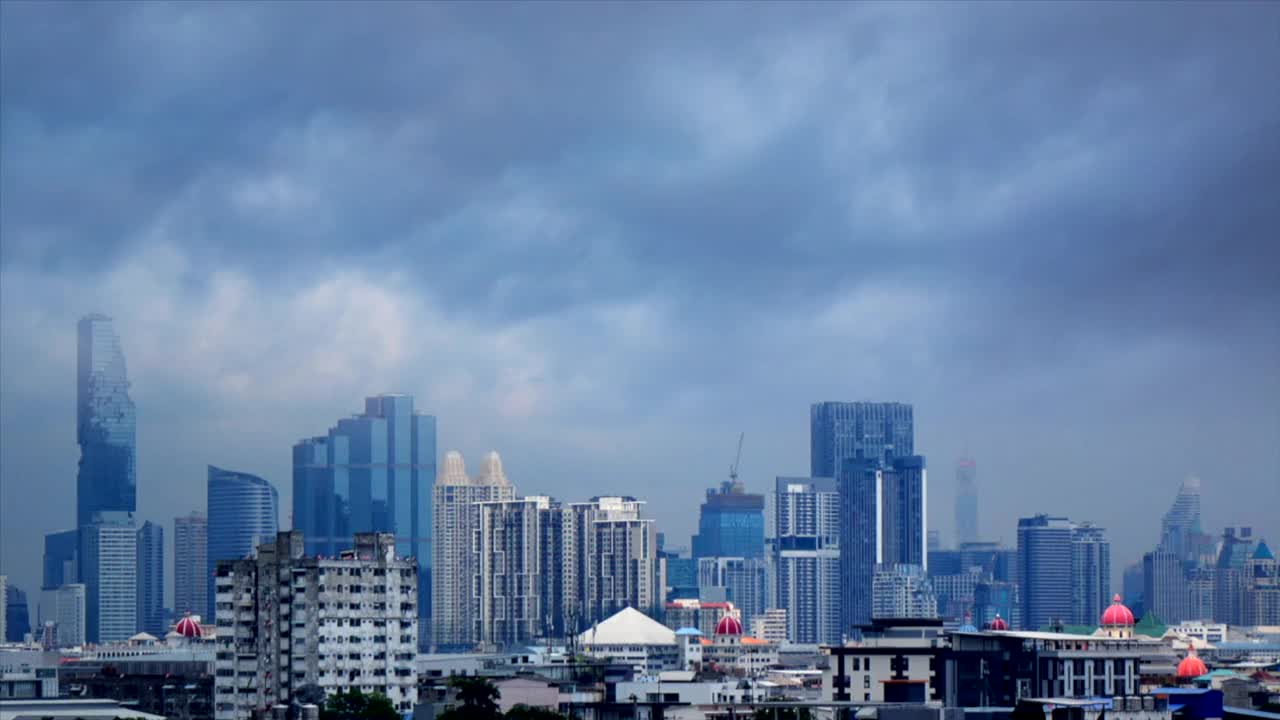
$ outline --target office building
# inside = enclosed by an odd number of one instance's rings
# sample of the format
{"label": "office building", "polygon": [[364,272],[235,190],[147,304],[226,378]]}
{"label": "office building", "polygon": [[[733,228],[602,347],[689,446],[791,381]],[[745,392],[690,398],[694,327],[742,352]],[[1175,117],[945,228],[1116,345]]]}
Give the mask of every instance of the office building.
{"label": "office building", "polygon": [[723,600],[731,603],[741,610],[740,621],[744,627],[749,627],[754,619],[765,611],[768,600],[768,568],[765,558],[705,557],[698,559],[698,575],[699,597],[705,600]]}
{"label": "office building", "polygon": [[1194,476],[1186,479],[1180,487],[1173,504],[1162,518],[1159,549],[1172,554],[1182,561],[1193,561],[1195,552],[1194,541],[1201,532],[1200,518],[1201,512],[1201,496],[1200,479]]}
{"label": "office building", "polygon": [[1280,564],[1266,543],[1259,541],[1245,567],[1246,586],[1244,594],[1242,619],[1244,624],[1250,626],[1280,626]]}
{"label": "office building", "polygon": [[966,572],[942,575],[928,574],[936,598],[938,617],[943,619],[959,621],[973,613],[975,602],[975,594],[978,584],[992,581],[991,577],[983,572],[980,567],[970,567]]}
{"label": "office building", "polygon": [[165,585],[164,535],[162,526],[147,520],[137,531],[136,543],[137,583],[136,593],[138,630],[162,638],[168,630],[165,615],[164,593]]}
{"label": "office building", "polygon": [[77,479],[77,528],[91,524],[97,512],[134,512],[136,508],[136,482],[135,465],[136,421],[135,406],[128,393],[129,385],[123,351],[111,319],[103,315],[90,314],[78,322],[77,403],[77,441],[81,451]]}
{"label": "office building", "polygon": [[352,534],[369,532],[390,533],[397,537],[397,554],[416,559],[422,600],[417,609],[422,614],[423,643],[430,641],[428,618],[431,608],[431,562],[432,484],[436,476],[436,417],[415,412],[412,395],[385,394],[366,398],[364,413],[340,420],[324,435],[303,440],[293,446],[293,527],[303,531],[308,554],[331,556],[350,546]]}
{"label": "office building", "polygon": [[709,489],[700,510],[698,532],[692,539],[693,558],[717,557],[764,558],[764,496],[759,494],[746,493],[742,483],[736,480],[723,483],[719,489]]}
{"label": "office building", "polygon": [[880,464],[887,464],[890,458],[914,455],[913,414],[912,405],[899,403],[855,402],[824,402],[811,405],[811,477],[837,477],[842,460],[857,458],[875,460]]}
{"label": "office building", "polygon": [[666,590],[664,601],[669,602],[678,599],[698,598],[699,594],[697,562],[692,558],[660,551],[660,555],[666,569]]}
{"label": "office building", "polygon": [[0,640],[8,641],[7,635],[8,631],[8,620],[7,616],[8,610],[8,587],[7,576],[0,574]]}
{"label": "office building", "polygon": [[275,706],[289,704],[300,687],[316,685],[327,695],[350,690],[382,693],[402,716],[411,712],[417,698],[417,562],[396,555],[397,540],[390,534],[358,534],[351,549],[340,551],[337,557],[306,556],[301,531],[282,532],[257,549],[256,557],[217,563],[215,588],[218,653],[215,665],[214,717],[218,720],[248,720]]}
{"label": "office building", "polygon": [[1065,623],[1073,617],[1072,602],[1073,558],[1072,525],[1068,518],[1042,515],[1020,519],[1018,525],[1018,567],[1023,627],[1029,630],[1038,630],[1056,623]]}
{"label": "office building", "polygon": [[53,623],[54,632],[52,647],[65,648],[78,646],[86,643],[86,585],[77,583],[63,585],[59,587],[42,589],[41,605],[43,623]]}
{"label": "office building", "polygon": [[789,640],[799,643],[836,643],[841,640],[840,533],[840,498],[835,479],[828,477],[778,477],[776,481],[773,506],[775,535],[771,540],[770,564],[772,568],[774,605],[787,612]]}
{"label": "office building", "polygon": [[77,559],[78,541],[78,531],[73,529],[44,535],[43,571],[42,588],[56,588],[62,585],[76,582],[78,569]]}
{"label": "office building", "polygon": [[1229,527],[1224,529],[1213,574],[1214,584],[1214,612],[1212,616],[1216,621],[1232,625],[1243,624],[1244,608],[1244,596],[1248,581],[1246,574],[1247,561],[1252,557],[1255,551],[1255,540],[1250,527]]}
{"label": "office building", "polygon": [[1143,589],[1142,594],[1144,606],[1165,624],[1175,624],[1194,619],[1190,612],[1191,593],[1189,589],[1183,563],[1179,555],[1173,551],[1158,549],[1144,554],[1142,564]]}
{"label": "office building", "polygon": [[750,625],[752,636],[773,644],[781,644],[787,642],[787,627],[786,610],[778,608],[768,608],[761,615],[753,619]]}
{"label": "office building", "polygon": [[919,566],[923,572],[928,568],[927,537],[927,474],[924,457],[919,456],[889,457],[889,464],[883,466],[875,459],[858,458],[846,459],[841,464],[839,482],[842,524],[840,530],[842,587],[844,598],[842,624],[845,630],[868,625],[872,619],[873,581],[877,566],[905,564]]}
{"label": "office building", "polygon": [[432,491],[432,563],[433,581],[431,590],[433,639],[438,646],[468,646],[478,643],[476,601],[473,583],[478,571],[476,565],[479,555],[473,548],[474,536],[479,530],[479,509],[476,503],[515,500],[515,489],[506,477],[497,453],[490,453],[485,459],[481,473],[473,479],[467,475],[463,458],[456,450],[446,453]]}
{"label": "office building", "polygon": [[1087,522],[1072,525],[1072,612],[1069,622],[1079,625],[1087,625],[1093,623],[1111,603],[1111,589],[1110,542],[1106,539],[1105,530]]}
{"label": "office building", "polygon": [[[194,512],[174,519],[174,612],[202,615],[207,612],[209,605],[209,584],[205,577],[209,569],[208,552],[208,519],[203,513]],[[205,621],[212,620],[212,616],[204,615]]]}
{"label": "office building", "polygon": [[1022,629],[1022,605],[1017,582],[995,581],[976,583],[974,590],[974,607],[971,621],[979,628],[989,627],[998,616],[1011,629]]}
{"label": "office building", "polygon": [[251,555],[258,545],[275,537],[278,530],[278,495],[275,487],[262,478],[251,474],[227,470],[210,465],[207,469],[207,556],[208,568],[205,575],[207,604],[203,611],[205,618],[214,618],[213,595],[213,572],[219,560],[238,560]]}
{"label": "office building", "polygon": [[89,643],[104,643],[126,640],[137,632],[138,625],[137,606],[137,528],[130,513],[118,512],[99,512],[94,517],[94,522],[80,528],[80,575],[86,590],[86,638]]}
{"label": "office building", "polygon": [[873,620],[886,619],[936,619],[938,615],[937,599],[931,584],[924,571],[919,565],[909,564],[878,565],[873,580],[872,605]]}
{"label": "office building", "polygon": [[978,525],[978,498],[976,461],[971,458],[964,458],[958,461],[956,469],[956,491],[955,512],[956,546],[977,541],[979,536]]}

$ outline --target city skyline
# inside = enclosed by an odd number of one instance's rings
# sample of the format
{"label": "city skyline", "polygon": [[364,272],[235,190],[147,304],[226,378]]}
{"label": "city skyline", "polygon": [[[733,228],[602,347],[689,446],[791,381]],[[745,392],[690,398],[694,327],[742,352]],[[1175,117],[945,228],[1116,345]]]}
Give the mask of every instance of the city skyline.
{"label": "city skyline", "polygon": [[[160,523],[200,507],[207,463],[242,469],[270,481],[291,509],[289,448],[379,393],[404,392],[440,421],[438,444],[473,457],[496,447],[525,490],[567,499],[602,493],[640,494],[671,547],[688,544],[704,489],[723,480],[738,433],[746,433],[739,476],[751,494],[812,468],[804,412],[815,401],[895,401],[914,405],[915,444],[933,465],[928,524],[952,544],[955,459],[970,455],[981,465],[978,538],[1015,543],[1015,519],[1045,511],[1106,527],[1114,574],[1140,560],[1160,538],[1161,514],[1186,476],[1202,477],[1201,528],[1215,538],[1225,526],[1249,526],[1274,545],[1280,529],[1264,501],[1280,487],[1280,346],[1277,236],[1280,211],[1264,190],[1280,185],[1280,101],[1269,88],[1275,6],[1109,5],[1098,23],[1092,7],[1032,5],[1011,13],[992,6],[809,5],[741,14],[720,6],[565,14],[547,22],[501,22],[496,6],[394,5],[370,16],[335,6],[308,16],[314,46],[262,42],[297,26],[292,6],[134,5],[87,15],[57,3],[0,4],[0,88],[0,572],[34,598],[41,581],[40,536],[76,527],[76,321],[93,312],[113,317],[136,415],[137,519]],[[316,52],[378,36],[378,52]],[[458,42],[421,43],[427,27],[450,27]],[[191,27],[217,42],[190,47]]]}

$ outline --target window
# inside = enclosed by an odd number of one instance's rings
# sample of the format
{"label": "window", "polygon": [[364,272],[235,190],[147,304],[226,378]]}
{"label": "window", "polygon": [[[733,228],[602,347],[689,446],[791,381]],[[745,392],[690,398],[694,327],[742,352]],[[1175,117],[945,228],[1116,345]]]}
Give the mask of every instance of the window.
{"label": "window", "polygon": [[854,657],[852,660],[852,671],[859,671],[861,668],[860,658]]}
{"label": "window", "polygon": [[864,675],[863,678],[864,681],[863,684],[864,689],[869,689],[871,680],[870,675]]}

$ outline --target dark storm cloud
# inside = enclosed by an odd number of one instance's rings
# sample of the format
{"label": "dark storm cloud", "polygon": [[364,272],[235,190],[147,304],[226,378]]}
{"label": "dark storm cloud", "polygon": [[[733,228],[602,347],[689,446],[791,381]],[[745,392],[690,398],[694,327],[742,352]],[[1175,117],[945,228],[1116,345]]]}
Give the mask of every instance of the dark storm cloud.
{"label": "dark storm cloud", "polygon": [[[673,489],[711,484],[722,463],[706,453],[742,423],[756,440],[756,482],[805,468],[805,404],[820,398],[899,398],[915,402],[944,499],[948,459],[968,447],[984,461],[993,495],[1037,477],[1039,491],[995,502],[989,527],[1052,504],[1082,473],[1062,451],[1114,469],[1088,480],[1103,488],[1119,473],[1170,496],[1182,474],[1198,471],[1236,495],[1276,491],[1280,421],[1280,241],[1280,97],[1272,87],[1280,58],[1280,8],[1265,4],[574,4],[0,3],[0,257],[3,261],[4,531],[29,499],[12,478],[75,473],[68,419],[71,322],[92,308],[116,313],[140,395],[140,474],[198,477],[201,462],[248,463],[287,489],[286,443],[357,407],[360,394],[405,388],[442,416],[446,445],[504,448],[529,470],[525,490],[581,495],[584,461],[619,485],[654,480]],[[659,520],[678,535],[692,522],[684,508],[655,507]],[[1123,556],[1145,541],[1145,527],[1115,530]],[[243,418],[265,396],[279,408],[270,425]],[[23,531],[51,530],[63,521],[25,514]],[[143,511],[176,514],[176,494]],[[1068,507],[1109,524],[1108,510]],[[1132,467],[1136,449],[1161,461]]]}

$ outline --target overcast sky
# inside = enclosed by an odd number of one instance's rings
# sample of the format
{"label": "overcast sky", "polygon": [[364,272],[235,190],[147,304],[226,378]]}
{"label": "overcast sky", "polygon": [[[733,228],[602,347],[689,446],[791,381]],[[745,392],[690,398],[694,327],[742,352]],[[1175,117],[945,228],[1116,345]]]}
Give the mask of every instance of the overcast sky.
{"label": "overcast sky", "polygon": [[203,507],[207,463],[263,475],[278,487],[288,525],[291,444],[360,409],[367,394],[406,391],[439,420],[441,450],[461,449],[474,473],[485,450],[498,449],[519,491],[575,500],[611,491],[641,496],[672,544],[687,545],[703,490],[725,478],[739,432],[746,431],[740,474],[753,491],[808,468],[808,404],[821,400],[897,400],[915,404],[918,450],[929,458],[929,523],[951,539],[954,461],[966,451],[978,459],[982,533],[1013,544],[1017,517],[1047,510],[1107,527],[1117,573],[1157,539],[1159,520],[1186,475],[1203,477],[1205,526],[1252,525],[1275,543],[1280,534],[1280,4],[594,4],[2,3],[0,18],[0,563],[21,587],[38,586],[41,535],[73,524],[75,476],[75,320],[91,311],[115,317],[137,403],[139,515],[172,526],[172,516]]}

